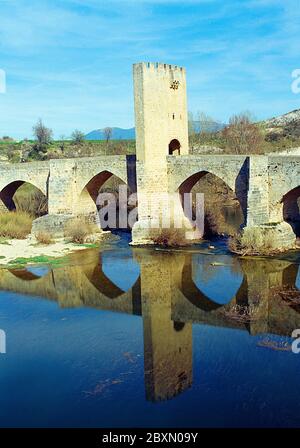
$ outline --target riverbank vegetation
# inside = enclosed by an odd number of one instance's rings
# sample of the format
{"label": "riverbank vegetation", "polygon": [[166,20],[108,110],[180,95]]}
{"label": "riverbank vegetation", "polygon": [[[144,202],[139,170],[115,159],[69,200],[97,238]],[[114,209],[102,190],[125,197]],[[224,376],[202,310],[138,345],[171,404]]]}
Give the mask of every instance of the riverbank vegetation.
{"label": "riverbank vegetation", "polygon": [[38,243],[45,245],[48,245],[53,243],[54,241],[50,234],[48,232],[44,231],[41,231],[37,233],[36,232],[35,237]]}
{"label": "riverbank vegetation", "polygon": [[267,232],[263,229],[259,227],[245,227],[244,229],[229,239],[228,246],[231,251],[238,254],[243,255],[270,255],[279,252],[275,231],[270,228]]}
{"label": "riverbank vegetation", "polygon": [[[286,150],[293,148],[300,147],[300,120],[284,121],[277,124],[267,122],[257,122],[249,112],[242,112],[231,117],[226,125],[218,122],[204,113],[189,114],[189,138],[191,154],[205,153],[212,154],[261,154]],[[135,140],[111,140],[111,128],[106,128],[105,140],[86,140],[83,132],[76,128],[69,138],[62,136],[57,140],[53,140],[53,130],[48,127],[40,119],[33,127],[33,139],[26,138],[17,142],[9,136],[3,136],[0,140],[0,161],[8,161],[13,163],[62,158],[87,157],[109,155],[135,154]]]}
{"label": "riverbank vegetation", "polygon": [[187,244],[191,244],[191,242],[189,243],[186,238],[184,229],[168,228],[162,229],[152,229],[150,234],[150,238],[154,244],[164,247],[175,247],[186,246]]}
{"label": "riverbank vegetation", "polygon": [[34,217],[26,212],[23,211],[15,212],[0,213],[0,237],[5,240],[6,239],[25,239],[29,235],[31,231],[32,223]]}
{"label": "riverbank vegetation", "polygon": [[98,227],[94,224],[90,223],[82,217],[77,218],[72,220],[66,224],[65,231],[65,235],[71,242],[79,244],[83,244],[87,242],[87,238],[92,235],[99,233]]}
{"label": "riverbank vegetation", "polygon": [[257,122],[250,112],[242,112],[231,117],[227,125],[222,124],[205,114],[199,113],[195,116],[189,114],[189,132],[190,150],[192,154],[204,153],[213,154],[267,154],[273,152],[278,152],[300,147],[300,118],[291,120],[284,119],[274,123],[273,121]]}

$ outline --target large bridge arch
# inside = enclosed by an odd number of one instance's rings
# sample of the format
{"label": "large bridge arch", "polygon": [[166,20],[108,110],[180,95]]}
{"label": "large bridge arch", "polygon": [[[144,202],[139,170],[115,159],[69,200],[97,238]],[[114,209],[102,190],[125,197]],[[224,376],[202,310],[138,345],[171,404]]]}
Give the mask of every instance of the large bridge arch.
{"label": "large bridge arch", "polygon": [[114,161],[114,156],[109,156],[106,158],[101,158],[101,160],[83,160],[77,163],[76,170],[76,178],[77,190],[81,193],[87,185],[90,185],[92,189],[92,184],[97,182],[101,185],[110,177],[114,175],[127,185],[128,181],[128,177],[127,174],[126,163],[117,163],[118,155]]}
{"label": "large bridge arch", "polygon": [[249,158],[245,156],[225,156],[221,157],[207,156],[194,156],[190,155],[177,158],[168,158],[169,188],[169,192],[178,192],[181,197],[183,193],[190,192],[193,187],[200,179],[208,174],[213,176],[229,188],[240,204],[243,216],[243,226],[247,222],[247,208],[248,204],[247,197],[249,186]]}
{"label": "large bridge arch", "polygon": [[[99,172],[92,176],[84,186],[81,179],[78,188],[80,192],[79,197],[79,202],[78,206],[80,211],[85,214],[91,212],[95,212],[97,207],[96,204],[98,195],[100,190],[109,178],[115,175],[110,171],[108,170],[104,170]],[[122,179],[117,176],[117,179],[124,183]]]}
{"label": "large bridge arch", "polygon": [[[122,185],[123,189],[122,194],[127,196],[122,199],[126,200],[125,204],[126,208],[125,213],[127,213],[127,198],[129,197],[132,192],[127,182],[127,178],[123,176],[121,178],[115,173],[109,170],[104,170],[94,175],[87,183],[81,191],[79,195],[77,207],[77,213],[93,217],[101,210],[101,206],[98,202],[99,193],[106,193],[105,200],[103,206],[106,204],[106,198],[110,203],[112,194],[114,197],[114,203],[112,206],[113,208],[115,204],[116,217],[115,215],[115,227],[119,227],[119,212],[120,203],[119,190]],[[101,223],[102,228],[106,228],[107,223]],[[114,221],[113,226],[114,228]]]}

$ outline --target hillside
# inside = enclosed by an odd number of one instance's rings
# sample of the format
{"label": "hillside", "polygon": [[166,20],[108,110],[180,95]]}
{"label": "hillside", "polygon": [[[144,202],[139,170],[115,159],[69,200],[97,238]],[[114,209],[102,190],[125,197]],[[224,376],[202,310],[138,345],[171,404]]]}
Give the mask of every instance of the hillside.
{"label": "hillside", "polygon": [[290,112],[264,121],[264,125],[268,128],[275,127],[283,127],[291,124],[296,122],[300,124],[300,109],[297,109]]}

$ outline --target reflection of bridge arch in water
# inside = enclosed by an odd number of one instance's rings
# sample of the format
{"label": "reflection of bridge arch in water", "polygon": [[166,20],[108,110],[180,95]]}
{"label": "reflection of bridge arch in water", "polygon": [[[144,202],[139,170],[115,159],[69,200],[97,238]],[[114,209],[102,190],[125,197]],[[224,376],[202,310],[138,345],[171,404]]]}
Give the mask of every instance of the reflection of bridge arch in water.
{"label": "reflection of bridge arch in water", "polygon": [[50,270],[47,266],[46,269],[44,269],[40,267],[41,268],[37,268],[11,269],[7,270],[13,275],[19,279],[21,280],[28,281],[38,280],[43,278],[44,277],[49,274]]}
{"label": "reflection of bridge arch in water", "polygon": [[108,298],[113,299],[117,298],[127,293],[131,288],[133,292],[138,292],[140,289],[140,274],[137,278],[133,284],[129,286],[126,290],[120,287],[115,283],[109,277],[105,272],[105,261],[102,253],[100,253],[98,262],[96,266],[91,270],[84,269],[84,272],[87,278],[92,285],[102,294]]}
{"label": "reflection of bridge arch in water", "polygon": [[196,284],[193,278],[193,261],[192,256],[188,255],[185,259],[185,263],[183,267],[181,280],[181,284],[180,289],[184,296],[188,299],[190,303],[204,311],[208,312],[213,311],[223,307],[235,299],[238,304],[243,305],[247,305],[247,280],[244,274],[243,279],[239,287],[236,292],[230,299],[227,303],[219,303],[215,301],[202,291]]}

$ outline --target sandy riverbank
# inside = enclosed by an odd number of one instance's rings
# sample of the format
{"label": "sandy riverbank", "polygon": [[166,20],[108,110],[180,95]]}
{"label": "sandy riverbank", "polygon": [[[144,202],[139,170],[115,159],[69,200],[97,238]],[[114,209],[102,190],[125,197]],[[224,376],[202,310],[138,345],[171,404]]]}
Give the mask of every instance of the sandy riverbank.
{"label": "sandy riverbank", "polygon": [[30,237],[29,238],[20,240],[15,239],[6,241],[0,244],[0,265],[5,265],[19,259],[29,259],[36,257],[43,257],[56,258],[63,257],[74,251],[83,250],[90,246],[86,245],[78,245],[70,242],[66,242],[62,240],[54,242],[48,245],[40,244],[34,238]]}

